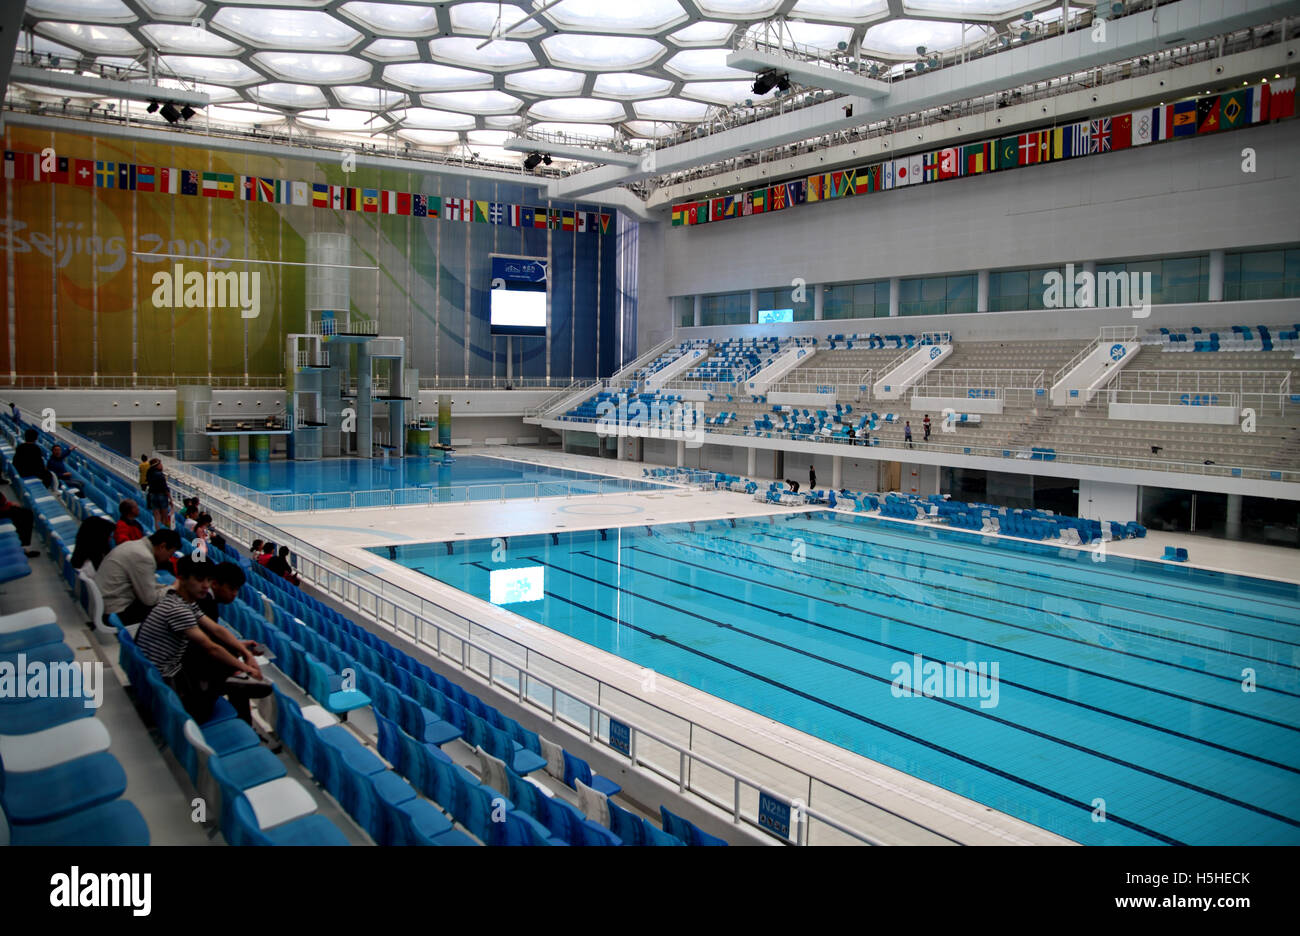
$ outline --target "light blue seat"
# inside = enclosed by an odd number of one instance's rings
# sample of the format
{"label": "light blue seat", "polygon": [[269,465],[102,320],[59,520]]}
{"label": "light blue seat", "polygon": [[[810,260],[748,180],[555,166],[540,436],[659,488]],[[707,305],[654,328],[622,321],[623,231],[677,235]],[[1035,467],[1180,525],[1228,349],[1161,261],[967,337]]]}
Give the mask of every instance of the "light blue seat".
{"label": "light blue seat", "polygon": [[117,759],[107,752],[99,752],[40,770],[21,772],[9,772],[0,758],[0,804],[13,825],[47,822],[117,799],[126,790],[126,775]]}
{"label": "light blue seat", "polygon": [[609,797],[617,795],[622,790],[621,786],[610,779],[593,773],[586,762],[565,750],[563,754],[564,766],[564,774],[563,783],[572,789],[576,789],[575,781],[579,780],[587,786]]}
{"label": "light blue seat", "polygon": [[[239,846],[345,846],[349,844],[341,830],[324,816],[314,814],[264,830],[260,829],[246,797],[241,794],[236,796],[223,813],[222,829],[229,844]],[[224,818],[228,812],[229,819]]]}
{"label": "light blue seat", "polygon": [[660,810],[664,831],[691,846],[728,846],[725,840],[706,833],[688,820],[673,813],[661,805]]}
{"label": "light blue seat", "polygon": [[382,761],[372,753],[342,725],[335,725],[325,729],[316,729],[321,742],[337,751],[344,765],[365,775],[373,775],[387,770]]}
{"label": "light blue seat", "polygon": [[83,698],[55,698],[14,701],[10,700],[0,701],[0,735],[23,735],[47,729],[76,719],[92,717],[95,713],[93,709],[87,708]]}
{"label": "light blue seat", "polygon": [[332,690],[329,680],[331,674],[326,666],[307,653],[306,662],[308,682],[307,688],[309,693],[320,705],[333,714],[344,716],[348,712],[371,705],[370,697],[357,690]]}
{"label": "light blue seat", "polygon": [[82,848],[104,846],[146,846],[150,844],[149,829],[143,817],[133,803],[126,800],[119,799],[48,822],[25,825],[10,825],[0,809],[0,846],[74,846]]}
{"label": "light blue seat", "polygon": [[[58,625],[50,623],[4,633],[0,633],[0,653],[15,653],[48,644],[63,642],[63,633]],[[0,570],[0,581],[8,581],[3,576]]]}

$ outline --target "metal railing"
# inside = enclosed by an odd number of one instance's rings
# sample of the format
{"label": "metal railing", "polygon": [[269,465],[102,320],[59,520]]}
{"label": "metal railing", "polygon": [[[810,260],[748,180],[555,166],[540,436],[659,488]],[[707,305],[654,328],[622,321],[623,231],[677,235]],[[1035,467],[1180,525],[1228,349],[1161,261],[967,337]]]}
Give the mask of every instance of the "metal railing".
{"label": "metal railing", "polygon": [[1118,374],[1111,385],[1114,390],[1156,390],[1183,393],[1223,393],[1290,394],[1291,376],[1290,371],[1223,371],[1201,370],[1157,370],[1147,371],[1126,369]]}
{"label": "metal railing", "polygon": [[651,363],[659,357],[675,347],[680,343],[676,338],[674,334],[653,347],[616,371],[611,377],[611,381],[629,380],[635,375],[637,371]]}
{"label": "metal railing", "polygon": [[215,388],[250,389],[285,389],[284,376],[267,376],[175,375],[87,375],[65,374],[33,375],[20,374],[6,378],[0,377],[0,385],[13,389],[173,389],[182,385],[203,385]]}
{"label": "metal railing", "polygon": [[[732,823],[762,830],[757,802],[762,794],[795,805],[791,822],[795,845],[834,844],[887,844],[880,838],[855,829],[844,816],[861,821],[864,808],[878,825],[887,824],[914,841],[918,832],[928,834],[934,843],[961,844],[957,839],[858,794],[818,778],[811,771],[755,749],[751,745],[629,693],[458,612],[431,596],[415,594],[279,529],[273,537],[293,552],[302,579],[346,608],[365,616],[382,630],[392,633],[548,718],[550,722],[622,754],[611,744],[610,721],[617,720],[628,728],[627,766],[676,785],[679,794],[690,795],[730,815]],[[236,505],[205,498],[205,508],[216,517],[218,527],[234,540],[247,543],[267,535],[267,523]],[[77,440],[82,453],[133,481],[135,465],[75,432],[62,431]],[[206,494],[210,478],[193,479],[180,463],[167,459],[174,486],[184,493]],[[758,765],[752,773],[782,779],[775,784],[764,783],[726,764],[720,752],[741,756]],[[862,774],[863,782],[897,793],[888,783]],[[521,619],[514,624],[524,630],[539,626]]]}
{"label": "metal railing", "polygon": [[1228,407],[1239,410],[1241,399],[1239,393],[1231,392],[1208,391],[1200,394],[1167,390],[1125,389],[1105,388],[1098,396],[1105,397],[1108,403],[1118,404],[1176,406],[1186,406],[1190,409],[1205,406]]}
{"label": "metal railing", "polygon": [[340,335],[378,336],[379,323],[377,319],[369,319],[349,320],[345,326],[342,320],[330,318],[312,320],[308,322],[308,334],[325,336]]}
{"label": "metal railing", "polygon": [[296,352],[296,365],[299,367],[330,367],[328,351],[321,351],[317,352],[300,350]]}
{"label": "metal railing", "polygon": [[767,393],[817,393],[837,395],[851,395],[855,400],[870,399],[874,371],[869,370],[864,373],[855,370],[828,368],[795,368],[789,377],[783,379],[776,385],[768,389]]}
{"label": "metal railing", "polygon": [[563,390],[573,386],[572,378],[518,377],[420,377],[418,387],[422,390],[503,390],[507,389],[524,390],[557,388]]}
{"label": "metal railing", "polygon": [[1052,389],[1061,382],[1067,374],[1080,364],[1101,345],[1101,338],[1084,346],[1064,365],[1054,374],[1051,383]]}
{"label": "metal railing", "polygon": [[583,399],[608,386],[608,381],[586,380],[578,380],[561,389],[536,406],[525,411],[525,417],[539,418],[549,411],[555,410],[565,412]]}
{"label": "metal railing", "polygon": [[1029,369],[1006,369],[936,368],[925,375],[913,389],[913,396],[930,396],[1005,399],[1007,389],[1035,390],[1044,388],[1044,371]]}

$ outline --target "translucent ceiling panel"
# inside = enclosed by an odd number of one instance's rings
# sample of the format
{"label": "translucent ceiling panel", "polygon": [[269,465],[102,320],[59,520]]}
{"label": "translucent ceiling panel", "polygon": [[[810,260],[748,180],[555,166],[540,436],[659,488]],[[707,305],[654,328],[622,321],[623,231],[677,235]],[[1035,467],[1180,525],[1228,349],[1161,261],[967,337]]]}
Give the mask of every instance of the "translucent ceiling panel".
{"label": "translucent ceiling panel", "polygon": [[344,83],[361,81],[369,78],[373,69],[372,63],[350,56],[309,53],[273,52],[261,52],[254,56],[254,63],[286,80],[321,83]]}
{"label": "translucent ceiling panel", "polygon": [[379,39],[372,42],[364,48],[363,55],[381,61],[412,61],[418,59],[419,55],[418,46],[414,41],[397,39]]}
{"label": "translucent ceiling panel", "polygon": [[673,98],[672,97],[635,103],[633,108],[637,117],[643,120],[693,121],[702,120],[707,114],[709,106],[705,104]]}
{"label": "translucent ceiling panel", "polygon": [[512,151],[497,146],[482,144],[474,144],[471,140],[469,147],[473,157],[483,162],[504,163],[516,163],[522,161],[525,154]]}
{"label": "translucent ceiling panel", "polygon": [[230,84],[237,85],[264,80],[262,75],[241,61],[233,59],[207,58],[190,56],[162,56],[159,60],[163,72],[186,78],[217,84]]}
{"label": "translucent ceiling panel", "polygon": [[137,55],[145,50],[128,31],[120,27],[58,22],[41,22],[34,27],[39,33],[67,45],[97,54],[110,55],[116,54]]}
{"label": "translucent ceiling panel", "polygon": [[504,78],[505,89],[535,95],[567,95],[581,93],[586,77],[580,72],[553,69],[535,69],[508,75]]}
{"label": "translucent ceiling panel", "polygon": [[47,54],[56,56],[65,56],[76,57],[81,54],[73,48],[35,34],[29,33],[20,40],[18,51],[20,53],[28,50],[28,40],[30,36],[31,51],[38,54]]}
{"label": "translucent ceiling panel", "polygon": [[393,118],[399,120],[406,126],[418,129],[457,130],[469,130],[475,126],[475,119],[471,115],[427,108],[411,108],[391,113]]}
{"label": "translucent ceiling panel", "polygon": [[515,136],[512,132],[505,130],[471,130],[466,134],[467,142],[472,145],[476,144],[483,146],[501,147],[506,142]]}
{"label": "translucent ceiling panel", "polygon": [[331,89],[337,100],[346,107],[376,109],[401,105],[406,100],[406,95],[396,91],[366,86],[340,86]]}
{"label": "translucent ceiling panel", "polygon": [[[176,17],[192,17],[202,12],[203,4],[198,0],[139,0],[141,6],[148,12],[159,17],[165,16]],[[30,2],[27,9],[31,10]]]}
{"label": "translucent ceiling panel", "polygon": [[526,122],[522,116],[516,115],[489,115],[481,118],[484,126],[489,129],[509,129],[516,132],[523,129]]}
{"label": "translucent ceiling panel", "polygon": [[672,89],[673,83],[665,79],[634,73],[610,73],[598,75],[594,84],[594,93],[621,99],[647,98],[664,95]]}
{"label": "translucent ceiling panel", "polygon": [[432,40],[429,44],[433,58],[467,66],[497,69],[517,68],[536,65],[537,61],[528,45],[522,42],[506,40],[495,40],[480,48],[482,40],[469,37],[447,37]]}
{"label": "translucent ceiling panel", "polygon": [[213,31],[194,27],[169,24],[148,24],[140,29],[161,53],[213,55],[237,54],[243,49],[238,44]]}
{"label": "translucent ceiling panel", "polygon": [[789,22],[787,26],[788,34],[796,45],[825,50],[835,50],[841,42],[847,47],[853,38],[853,27],[813,23]]}
{"label": "translucent ceiling panel", "polygon": [[763,19],[776,13],[781,5],[779,0],[699,0],[697,5],[706,16],[719,16],[752,19]]}
{"label": "translucent ceiling panel", "polygon": [[716,45],[727,42],[736,28],[735,24],[706,21],[700,21],[670,34],[669,38],[676,43],[683,45],[703,44],[708,45]]}
{"label": "translucent ceiling panel", "polygon": [[537,102],[529,111],[529,115],[540,119],[586,122],[614,122],[622,119],[626,116],[623,106],[617,102],[582,98],[571,98]]}
{"label": "translucent ceiling panel", "polygon": [[664,47],[653,39],[634,37],[574,35],[558,34],[542,40],[543,49],[553,64],[614,71],[638,68],[651,64],[665,52]]}
{"label": "translucent ceiling panel", "polygon": [[732,68],[726,65],[729,49],[697,49],[680,51],[664,64],[669,72],[687,80],[728,79],[737,79],[752,78],[752,74],[743,70]]}
{"label": "translucent ceiling panel", "polygon": [[530,129],[541,133],[562,134],[578,138],[606,141],[618,139],[618,132],[616,128],[607,124],[590,124],[543,121],[531,125]]}
{"label": "translucent ceiling panel", "polygon": [[515,113],[522,105],[521,101],[507,94],[497,91],[470,91],[466,92],[421,94],[421,102],[428,106],[475,114],[504,114]]}
{"label": "translucent ceiling panel", "polygon": [[460,134],[455,132],[412,129],[397,130],[397,136],[418,144],[432,146],[446,146],[458,144],[460,140]]}
{"label": "translucent ceiling panel", "polygon": [[411,63],[385,67],[383,73],[384,81],[415,91],[454,91],[491,88],[493,83],[491,75],[450,66],[424,63]]}
{"label": "translucent ceiling panel", "polygon": [[361,33],[329,14],[317,11],[234,8],[226,6],[220,9],[212,19],[212,23],[261,48],[331,51],[345,51],[362,39]]}
{"label": "translucent ceiling panel", "polygon": [[930,52],[942,52],[959,47],[963,44],[984,40],[991,32],[983,27],[967,25],[963,41],[963,24],[950,22],[913,20],[892,20],[869,28],[862,43],[862,49],[892,57],[913,58],[918,55],[917,48],[923,46]]}
{"label": "translucent ceiling panel", "polygon": [[205,118],[214,124],[263,125],[272,125],[284,121],[284,114],[248,105],[246,106],[233,106],[207,107],[191,120],[189,124],[202,124]]}
{"label": "translucent ceiling panel", "polygon": [[564,0],[546,11],[546,16],[562,27],[607,31],[616,33],[661,31],[687,19],[687,13],[676,0],[643,0],[615,2],[608,0]]}
{"label": "translucent ceiling panel", "polygon": [[[415,6],[404,4],[368,2],[349,2],[340,6],[340,12],[355,19],[380,35],[401,36],[422,36],[437,32],[437,12],[432,6]],[[474,7],[480,4],[469,4]]]}
{"label": "translucent ceiling panel", "polygon": [[160,78],[156,82],[159,87],[190,91],[209,95],[211,103],[228,103],[240,100],[239,92],[233,88],[188,80],[181,81],[171,78]]}
{"label": "translucent ceiling panel", "polygon": [[370,131],[385,126],[387,121],[367,111],[338,108],[305,111],[297,115],[299,121],[314,128],[329,130],[335,132],[357,132]]}
{"label": "translucent ceiling panel", "polygon": [[250,88],[248,92],[250,98],[261,104],[295,108],[323,107],[329,103],[321,89],[313,85],[281,83],[270,83]]}
{"label": "translucent ceiling panel", "polygon": [[790,15],[822,18],[850,22],[860,22],[885,14],[888,10],[887,0],[799,0],[791,11]]}
{"label": "translucent ceiling panel", "polygon": [[671,135],[676,133],[678,129],[675,122],[663,122],[644,120],[626,121],[622,126],[630,132],[640,137],[657,138]]}
{"label": "translucent ceiling panel", "polygon": [[120,0],[28,0],[25,10],[27,15],[35,17],[47,17],[53,19],[92,20],[108,23],[114,22],[130,23],[135,21],[135,14]]}
{"label": "translucent ceiling panel", "polygon": [[752,91],[752,81],[711,82],[698,82],[686,83],[681,90],[684,97],[721,105],[732,105],[756,98]]}
{"label": "translucent ceiling panel", "polygon": [[955,20],[970,15],[990,16],[1005,15],[1024,8],[1025,3],[1012,0],[905,0],[903,6],[904,12],[921,12],[940,15],[951,15]]}
{"label": "translucent ceiling panel", "polygon": [[[454,31],[487,35],[495,31],[499,34],[523,20],[527,13],[516,5],[482,2],[456,3],[449,12]],[[511,38],[528,39],[545,33],[545,27],[534,19],[530,19],[510,32]]]}

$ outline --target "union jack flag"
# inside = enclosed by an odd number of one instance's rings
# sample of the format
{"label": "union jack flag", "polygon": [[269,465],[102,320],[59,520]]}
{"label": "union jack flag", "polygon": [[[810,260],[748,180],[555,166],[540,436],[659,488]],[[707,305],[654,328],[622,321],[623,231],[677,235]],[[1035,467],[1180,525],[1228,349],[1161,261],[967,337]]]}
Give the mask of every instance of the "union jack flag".
{"label": "union jack flag", "polygon": [[1090,121],[1089,148],[1089,153],[1097,153],[1111,150],[1112,120],[1109,118]]}

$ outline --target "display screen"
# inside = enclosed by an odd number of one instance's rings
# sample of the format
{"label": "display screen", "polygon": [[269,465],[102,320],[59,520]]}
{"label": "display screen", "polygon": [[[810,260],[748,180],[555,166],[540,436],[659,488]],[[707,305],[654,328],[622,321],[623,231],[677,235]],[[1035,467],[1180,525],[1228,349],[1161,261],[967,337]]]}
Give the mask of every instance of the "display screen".
{"label": "display screen", "polygon": [[794,320],[794,309],[776,309],[774,310],[759,310],[757,320],[759,324],[782,323],[792,323]]}
{"label": "display screen", "polygon": [[501,288],[491,290],[490,324],[492,333],[512,335],[544,335],[546,331],[547,309],[547,296],[545,291],[514,288]]}
{"label": "display screen", "polygon": [[490,600],[492,604],[503,605],[541,600],[545,597],[544,590],[544,567],[540,566],[518,568],[496,569],[490,570]]}

